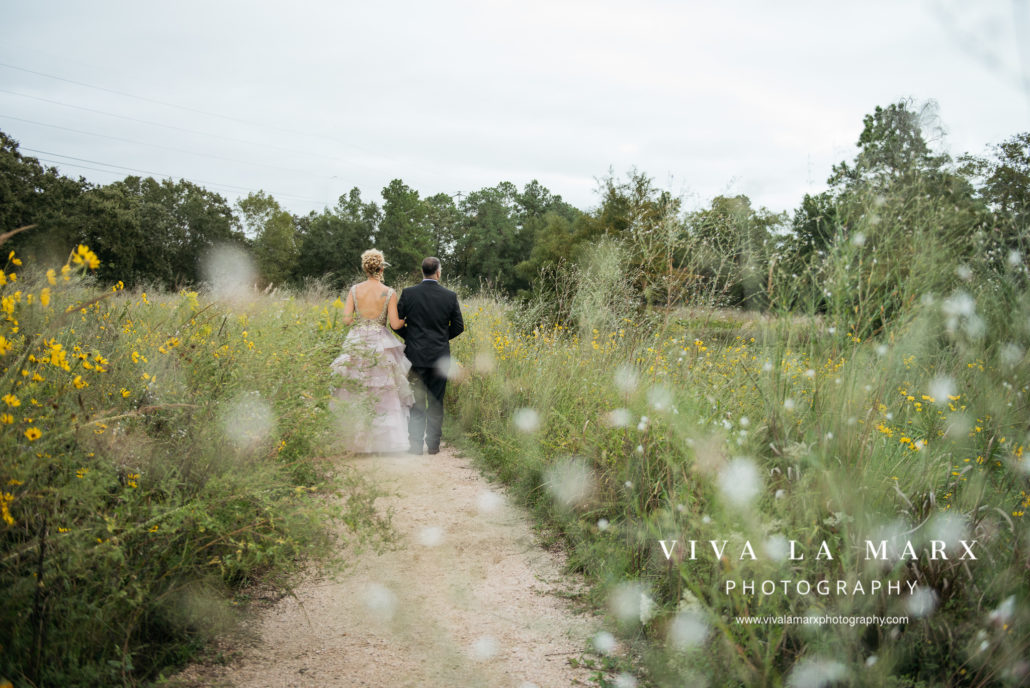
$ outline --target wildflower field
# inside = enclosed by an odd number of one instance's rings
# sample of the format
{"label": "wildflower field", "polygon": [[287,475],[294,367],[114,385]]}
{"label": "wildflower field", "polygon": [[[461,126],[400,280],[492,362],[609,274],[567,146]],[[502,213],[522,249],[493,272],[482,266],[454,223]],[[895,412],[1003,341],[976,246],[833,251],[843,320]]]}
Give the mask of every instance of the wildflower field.
{"label": "wildflower field", "polygon": [[[1030,417],[1028,413],[1030,316],[1022,257],[1013,252],[1000,275],[949,266],[944,294],[913,279],[900,287],[918,293],[888,324],[862,328],[861,312],[880,312],[879,304],[855,298],[869,272],[838,272],[840,293],[853,295],[848,307],[759,313],[701,308],[653,317],[610,304],[602,313],[569,324],[534,324],[524,307],[485,297],[467,300],[467,334],[454,343],[464,379],[451,397],[470,441],[495,473],[513,487],[569,548],[570,565],[592,581],[591,601],[608,612],[609,631],[594,639],[602,675],[614,685],[976,686],[1023,685],[1030,681],[1027,568],[1030,563]],[[851,242],[835,260],[851,260],[862,242]],[[634,670],[615,649],[620,643],[639,664]]]}
{"label": "wildflower field", "polygon": [[100,260],[86,246],[78,246],[62,269],[26,265],[10,251],[0,272],[2,319],[0,323],[0,509],[0,587],[5,593],[0,619],[0,675],[21,685],[101,686],[147,684],[231,627],[254,579],[287,587],[287,575],[306,561],[340,565],[339,525],[349,525],[357,540],[376,541],[387,529],[372,508],[376,490],[332,467],[334,424],[327,408],[331,385],[327,366],[342,335],[336,317],[341,305],[323,297],[182,292],[175,294],[98,287],[89,276]]}
{"label": "wildflower field", "polygon": [[101,187],[64,180],[0,135],[0,153],[14,174],[8,228],[40,222],[38,238],[16,229],[0,236],[0,465],[0,685],[106,686],[156,683],[230,625],[255,580],[283,589],[302,564],[343,566],[342,538],[379,545],[391,532],[374,508],[377,490],[342,471],[338,439],[354,428],[331,408],[330,364],[345,335],[338,292],[350,282],[349,262],[374,242],[398,265],[390,286],[403,288],[427,253],[442,257],[445,284],[461,292],[466,331],[452,343],[446,440],[457,440],[522,501],[590,582],[588,602],[605,611],[607,627],[575,662],[591,663],[599,686],[1018,686],[1030,684],[1030,360],[1030,133],[1018,134],[982,155],[951,156],[932,150],[920,132],[929,112],[903,100],[865,116],[855,158],[833,167],[824,193],[806,195],[792,216],[752,207],[748,196],[720,197],[693,211],[642,173],[601,180],[598,207],[580,212],[534,181],[521,190],[507,182],[471,194],[457,205],[448,193],[422,198],[398,179],[384,189],[382,209],[354,189],[333,208],[295,218],[262,192],[237,202],[243,223],[221,198],[189,183],[135,178]]}
{"label": "wildflower field", "polygon": [[[862,300],[842,308],[757,312],[701,307],[656,313],[611,301],[601,312],[555,323],[528,306],[482,295],[463,299],[467,332],[452,343],[456,374],[448,394],[453,432],[520,497],[568,549],[570,566],[592,581],[589,601],[606,612],[610,629],[593,640],[600,685],[656,685],[1020,685],[1027,680],[1028,426],[1030,311],[1022,262],[1012,259],[1000,275],[959,270],[943,295],[913,284],[922,295],[879,328],[854,316],[878,310]],[[3,673],[43,685],[135,685],[152,681],[229,628],[249,583],[260,577],[283,585],[304,560],[341,565],[335,526],[346,523],[360,540],[389,537],[373,508],[376,490],[335,471],[328,365],[343,334],[338,297],[324,291],[270,294],[100,288],[88,276],[98,257],[81,245],[61,269],[33,269],[10,252],[2,276],[2,489]],[[586,278],[580,291],[599,289]]]}

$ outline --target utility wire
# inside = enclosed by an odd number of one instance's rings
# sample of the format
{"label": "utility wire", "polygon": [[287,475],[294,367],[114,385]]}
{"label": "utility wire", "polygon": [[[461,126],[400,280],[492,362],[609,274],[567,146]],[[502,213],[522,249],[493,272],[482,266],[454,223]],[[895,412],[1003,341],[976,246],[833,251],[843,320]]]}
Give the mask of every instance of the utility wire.
{"label": "utility wire", "polygon": [[237,159],[206,153],[201,153],[164,145],[151,143],[120,137],[50,124],[0,113],[0,117],[45,127],[57,129],[85,135],[98,137],[128,143],[139,146],[147,146],[169,151],[214,159],[241,164],[259,166],[300,175],[315,176],[308,171],[280,167],[272,164]]}
{"label": "utility wire", "polygon": [[[103,162],[59,154],[26,147],[18,147],[25,151],[99,165],[120,170],[130,171],[157,177],[170,179],[176,176],[142,169],[111,164]],[[40,157],[38,160],[53,164],[116,174],[113,169],[105,169],[61,161],[53,160]],[[215,186],[233,190],[253,192],[253,188],[195,179],[190,181],[199,185]],[[268,193],[276,197],[289,198],[323,205],[323,201],[296,195],[269,190]],[[180,176],[179,179],[187,179]]]}
{"label": "utility wire", "polygon": [[24,98],[75,109],[120,119],[178,131],[256,146],[275,149],[297,154],[321,158],[335,162],[353,163],[335,157],[313,152],[299,150],[266,142],[260,142],[212,133],[133,117],[59,101],[0,88],[0,92]]}
{"label": "utility wire", "polygon": [[395,160],[395,158],[372,151],[361,146],[322,135],[290,129],[190,107],[137,95],[130,93],[70,79],[63,77],[6,63],[0,62],[1,67],[35,75],[142,101],[176,109],[258,127],[271,129],[286,133],[330,141],[368,153]]}

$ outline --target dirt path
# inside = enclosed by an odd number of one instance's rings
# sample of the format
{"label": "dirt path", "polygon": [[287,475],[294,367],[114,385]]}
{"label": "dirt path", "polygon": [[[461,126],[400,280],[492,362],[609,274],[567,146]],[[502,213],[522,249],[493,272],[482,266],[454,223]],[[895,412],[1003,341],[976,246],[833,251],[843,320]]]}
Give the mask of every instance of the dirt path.
{"label": "dirt path", "polygon": [[238,688],[311,687],[426,687],[480,686],[512,688],[588,686],[589,670],[571,667],[567,659],[579,657],[600,625],[595,619],[575,614],[557,593],[568,592],[571,582],[560,574],[560,561],[536,544],[528,518],[452,449],[446,447],[436,456],[388,455],[353,459],[354,467],[377,481],[391,496],[376,502],[394,509],[393,521],[401,539],[397,549],[380,555],[368,551],[338,582],[313,578],[298,585],[295,598],[286,598],[256,617],[258,640],[227,667],[194,667],[187,671],[194,685],[230,685]]}

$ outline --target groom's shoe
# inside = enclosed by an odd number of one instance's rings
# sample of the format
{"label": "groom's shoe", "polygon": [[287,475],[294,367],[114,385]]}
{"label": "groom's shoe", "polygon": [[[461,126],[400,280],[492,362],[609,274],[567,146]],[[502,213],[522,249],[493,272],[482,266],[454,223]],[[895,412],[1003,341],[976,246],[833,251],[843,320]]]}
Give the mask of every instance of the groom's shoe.
{"label": "groom's shoe", "polygon": [[433,455],[438,454],[440,450],[438,446],[434,448],[428,448],[427,453],[431,455]]}

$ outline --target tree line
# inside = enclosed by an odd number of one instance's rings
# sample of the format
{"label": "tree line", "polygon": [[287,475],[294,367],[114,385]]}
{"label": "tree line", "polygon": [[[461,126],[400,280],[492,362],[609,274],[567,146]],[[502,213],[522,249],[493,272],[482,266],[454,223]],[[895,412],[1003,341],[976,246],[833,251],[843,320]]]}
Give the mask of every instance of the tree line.
{"label": "tree line", "polygon": [[933,106],[900,101],[866,115],[854,159],[833,166],[825,193],[806,195],[792,214],[753,207],[747,195],[717,196],[705,208],[691,209],[636,169],[621,179],[610,173],[600,181],[596,208],[579,210],[534,180],[521,189],[507,181],[457,197],[442,192],[426,197],[396,178],[382,190],[381,200],[365,200],[356,187],[328,208],[301,216],[286,211],[271,195],[258,191],[231,205],[221,196],[186,180],[129,177],[104,186],[70,178],[19,152],[17,141],[0,131],[0,231],[35,223],[36,228],[13,238],[16,251],[60,261],[74,244],[86,243],[101,256],[100,279],[172,288],[199,283],[201,257],[213,244],[236,243],[252,253],[265,283],[300,286],[314,278],[340,289],[358,275],[357,256],[370,245],[386,249],[397,282],[414,278],[422,256],[433,254],[443,259],[450,279],[471,290],[484,287],[515,297],[541,296],[559,288],[547,275],[584,266],[599,244],[617,245],[635,298],[642,304],[670,306],[694,302],[761,308],[793,299],[824,299],[829,309],[835,299],[828,286],[836,277],[822,269],[831,253],[859,243],[879,250],[879,266],[869,284],[892,298],[891,290],[917,262],[914,254],[933,248],[955,252],[954,259],[987,255],[999,265],[1025,253],[1030,212],[1030,132],[1019,133],[981,155],[965,154],[956,159],[933,151],[923,130]]}

